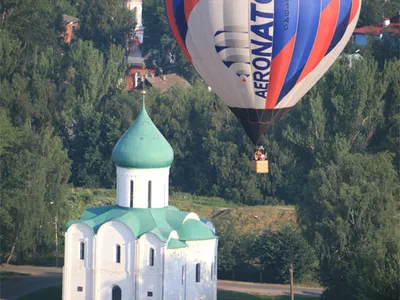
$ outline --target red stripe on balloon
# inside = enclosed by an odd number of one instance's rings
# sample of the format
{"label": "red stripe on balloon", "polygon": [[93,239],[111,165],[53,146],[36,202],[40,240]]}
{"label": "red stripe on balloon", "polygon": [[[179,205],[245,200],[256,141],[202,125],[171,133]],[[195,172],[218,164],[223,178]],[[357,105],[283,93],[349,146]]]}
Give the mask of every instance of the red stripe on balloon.
{"label": "red stripe on balloon", "polygon": [[349,21],[348,23],[350,24],[354,19],[359,9],[360,4],[360,0],[353,0],[352,3],[351,11]]}
{"label": "red stripe on balloon", "polygon": [[283,85],[287,73],[289,68],[294,48],[296,37],[296,33],[287,44],[271,62],[271,71],[266,101],[265,109],[274,109]]}
{"label": "red stripe on balloon", "polygon": [[166,11],[168,20],[173,34],[184,54],[191,63],[192,63],[192,59],[186,47],[186,46],[179,33],[175,18],[173,6],[173,0],[166,0]]}
{"label": "red stripe on balloon", "polygon": [[185,16],[187,23],[191,12],[195,6],[196,6],[199,1],[200,0],[184,0],[184,6]]}
{"label": "red stripe on balloon", "polygon": [[324,10],[322,11],[318,29],[315,41],[308,60],[297,82],[298,83],[300,82],[320,63],[328,49],[332,39],[335,32],[337,22],[339,14],[340,0],[332,0]]}

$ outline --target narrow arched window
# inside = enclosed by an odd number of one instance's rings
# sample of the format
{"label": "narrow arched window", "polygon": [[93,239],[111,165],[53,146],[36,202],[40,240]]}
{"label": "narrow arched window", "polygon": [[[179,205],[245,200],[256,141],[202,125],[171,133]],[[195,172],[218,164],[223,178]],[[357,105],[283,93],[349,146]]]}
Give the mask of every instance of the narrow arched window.
{"label": "narrow arched window", "polygon": [[121,247],[120,245],[116,245],[116,251],[115,256],[116,254],[115,259],[116,263],[120,263],[121,259]]}
{"label": "narrow arched window", "polygon": [[118,286],[114,286],[112,289],[112,300],[121,300],[122,298],[122,292],[120,287]]}
{"label": "narrow arched window", "polygon": [[182,286],[184,284],[185,274],[185,266],[182,266],[182,276],[181,274]]}
{"label": "narrow arched window", "polygon": [[150,181],[148,181],[148,208],[151,208],[152,192],[152,182]]}
{"label": "narrow arched window", "polygon": [[85,244],[84,242],[80,242],[80,259],[83,260],[84,260],[85,254]]}
{"label": "narrow arched window", "polygon": [[131,179],[130,184],[130,207],[133,207],[133,199],[134,187],[134,183]]}
{"label": "narrow arched window", "polygon": [[211,266],[211,279],[213,279],[214,263],[212,261]]}
{"label": "narrow arched window", "polygon": [[153,248],[150,248],[149,253],[149,266],[154,266],[154,252],[155,252]]}
{"label": "narrow arched window", "polygon": [[201,267],[199,262],[197,265],[196,263],[196,282],[200,282],[201,271],[200,268]]}

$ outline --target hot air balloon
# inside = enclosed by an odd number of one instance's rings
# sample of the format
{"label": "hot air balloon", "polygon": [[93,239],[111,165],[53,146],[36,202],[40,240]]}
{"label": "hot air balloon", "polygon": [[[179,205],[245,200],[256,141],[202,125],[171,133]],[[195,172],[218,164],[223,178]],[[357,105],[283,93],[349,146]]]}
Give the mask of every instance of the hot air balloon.
{"label": "hot air balloon", "polygon": [[[263,134],[273,121],[280,118],[304,96],[329,68],[341,53],[351,36],[356,25],[360,12],[361,0],[165,0],[166,13],[172,32],[184,54],[205,81],[231,110],[239,120],[253,144],[257,147]],[[257,171],[257,162],[252,165],[257,172],[265,172],[265,168]]]}

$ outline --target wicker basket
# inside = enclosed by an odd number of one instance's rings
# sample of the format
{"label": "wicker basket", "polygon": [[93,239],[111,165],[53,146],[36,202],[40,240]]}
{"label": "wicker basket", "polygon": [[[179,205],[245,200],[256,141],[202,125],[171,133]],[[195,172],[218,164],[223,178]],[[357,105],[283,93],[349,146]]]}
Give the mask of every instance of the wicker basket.
{"label": "wicker basket", "polygon": [[257,161],[253,160],[252,162],[251,169],[253,172],[258,173],[268,173],[269,169],[268,168],[268,162],[267,160],[261,161]]}

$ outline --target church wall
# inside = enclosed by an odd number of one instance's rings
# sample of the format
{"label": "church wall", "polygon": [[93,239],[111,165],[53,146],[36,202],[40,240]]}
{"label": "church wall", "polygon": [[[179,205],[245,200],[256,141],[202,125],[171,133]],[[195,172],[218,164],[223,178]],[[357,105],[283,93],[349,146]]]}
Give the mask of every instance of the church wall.
{"label": "church wall", "polygon": [[165,168],[151,169],[129,169],[117,167],[117,202],[119,206],[130,207],[130,193],[131,179],[133,182],[133,207],[140,208],[148,208],[149,190],[149,181],[151,181],[151,208],[160,208],[168,205],[168,195],[169,173],[169,167]]}
{"label": "church wall", "polygon": [[[143,299],[162,300],[162,279],[164,267],[164,255],[165,245],[156,235],[149,233],[150,234],[145,234],[140,237],[137,244],[138,249],[136,254],[137,256],[137,260],[136,273],[138,276],[136,283],[137,294],[136,295],[136,299]],[[151,259],[150,248],[154,249],[154,256],[153,264]],[[152,293],[152,297],[148,297],[148,293]]]}
{"label": "church wall", "polygon": [[[107,300],[111,299],[112,288],[116,285],[120,287],[122,291],[122,299],[134,299],[135,291],[135,254],[136,246],[135,237],[130,228],[118,221],[113,221],[105,223],[101,226],[97,233],[96,240],[95,277],[95,300]],[[119,251],[117,246],[120,246]]]}
{"label": "church wall", "polygon": [[89,300],[93,299],[93,232],[91,228],[85,224],[81,223],[70,225],[65,235],[65,260],[63,270],[63,299],[66,300],[72,299],[81,300]]}
{"label": "church wall", "polygon": [[[217,238],[212,240],[194,241],[187,241],[188,246],[186,256],[186,299],[197,300],[216,300],[216,290],[217,278],[216,274],[217,242]],[[196,265],[200,263],[200,282],[196,282]]]}
{"label": "church wall", "polygon": [[185,265],[185,260],[186,248],[181,249],[166,249],[165,262],[164,289],[164,299],[185,300],[185,285],[186,279],[185,272],[186,274]]}

